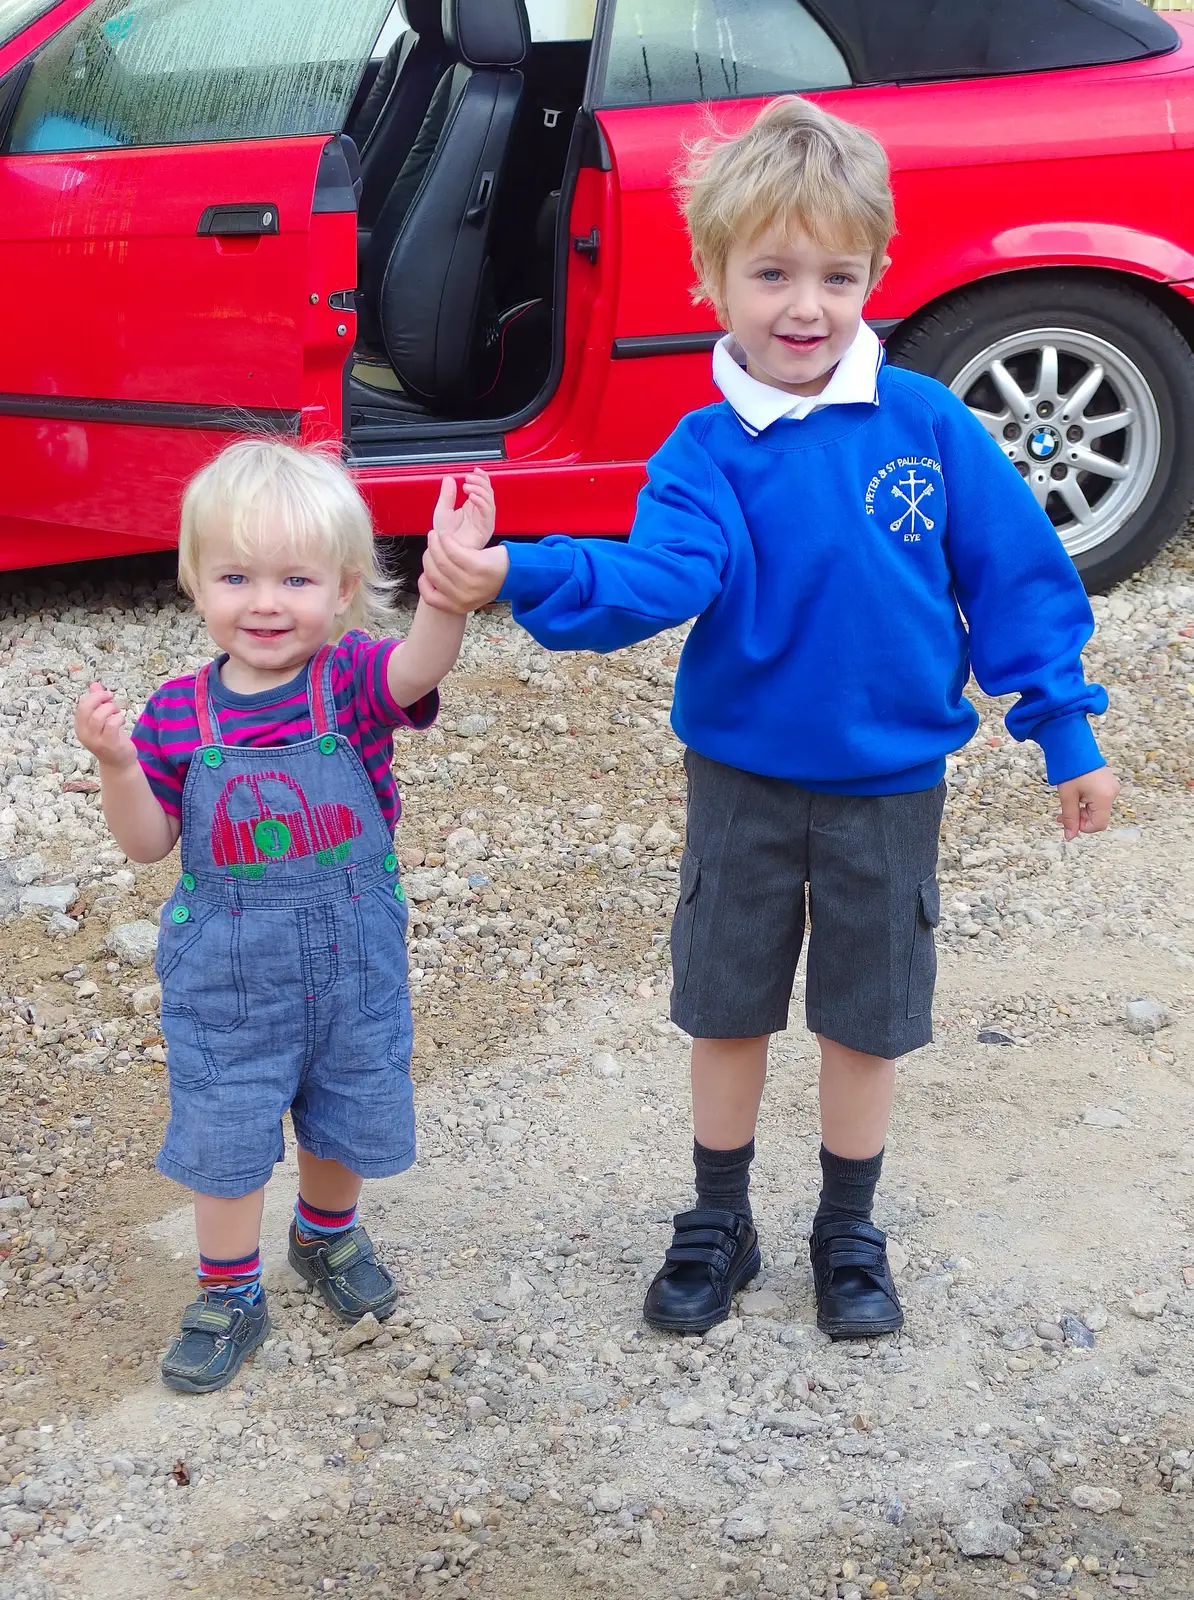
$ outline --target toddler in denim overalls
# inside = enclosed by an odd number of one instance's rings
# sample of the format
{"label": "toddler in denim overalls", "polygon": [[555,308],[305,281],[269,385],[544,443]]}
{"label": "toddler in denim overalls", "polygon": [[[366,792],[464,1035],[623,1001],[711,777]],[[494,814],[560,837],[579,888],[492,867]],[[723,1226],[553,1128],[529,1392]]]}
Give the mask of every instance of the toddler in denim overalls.
{"label": "toddler in denim overalls", "polygon": [[[284,1151],[281,1119],[289,1110],[298,1143],[299,1191],[289,1237],[289,1261],[345,1322],[392,1313],[399,1292],[355,1214],[363,1178],[401,1173],[415,1158],[405,901],[393,844],[399,805],[391,768],[395,726],[426,727],[438,712],[437,685],[458,659],[464,622],[420,601],[406,641],[372,639],[355,624],[391,620],[368,511],[345,471],[330,455],[272,441],[235,444],[192,480],[183,502],[179,576],[223,653],[193,676],[173,680],[154,693],[131,738],[110,692],[94,683],[79,703],[76,731],[98,760],[105,816],[116,841],[134,861],[160,861],[180,842],[182,875],[163,911],[157,959],[171,1101],[170,1120],[157,1166],[194,1192],[201,1296],[183,1312],[181,1332],[161,1363],[166,1384],[193,1393],[226,1385],[270,1330],[258,1253],[264,1186]],[[474,472],[459,510],[453,480],[443,482],[435,523],[480,548],[494,531],[493,495],[486,474]]]}

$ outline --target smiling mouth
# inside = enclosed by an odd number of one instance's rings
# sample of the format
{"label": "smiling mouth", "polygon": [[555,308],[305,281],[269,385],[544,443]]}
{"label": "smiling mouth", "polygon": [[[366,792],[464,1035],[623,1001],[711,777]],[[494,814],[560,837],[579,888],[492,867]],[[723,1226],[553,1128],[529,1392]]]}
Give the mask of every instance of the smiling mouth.
{"label": "smiling mouth", "polygon": [[287,629],[244,628],[241,631],[254,638],[267,641],[280,638],[289,634],[293,630]]}
{"label": "smiling mouth", "polygon": [[781,334],[775,337],[790,348],[801,351],[806,351],[814,349],[824,344],[828,335],[805,336],[785,335]]}

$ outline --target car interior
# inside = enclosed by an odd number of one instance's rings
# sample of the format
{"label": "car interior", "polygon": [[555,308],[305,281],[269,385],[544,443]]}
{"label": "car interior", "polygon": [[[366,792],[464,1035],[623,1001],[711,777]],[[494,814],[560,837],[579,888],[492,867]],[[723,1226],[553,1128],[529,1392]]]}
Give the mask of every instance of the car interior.
{"label": "car interior", "polygon": [[[557,309],[567,258],[559,235],[568,218],[561,200],[593,39],[535,39],[524,0],[403,0],[404,29],[365,76],[346,122],[343,139],[350,164],[360,161],[358,337],[348,394],[353,454],[367,459],[391,455],[395,440],[442,436],[445,423],[475,422],[495,433],[535,403],[551,376]],[[590,28],[594,6],[569,6],[587,14]]]}

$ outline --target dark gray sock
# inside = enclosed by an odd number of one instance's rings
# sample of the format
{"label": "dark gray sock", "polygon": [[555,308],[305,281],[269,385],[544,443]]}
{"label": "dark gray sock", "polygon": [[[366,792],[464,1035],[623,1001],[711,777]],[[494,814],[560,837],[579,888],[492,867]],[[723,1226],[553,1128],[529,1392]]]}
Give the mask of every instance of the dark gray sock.
{"label": "dark gray sock", "polygon": [[872,1158],[853,1160],[836,1156],[821,1145],[820,1158],[823,1175],[823,1185],[818,1209],[814,1219],[814,1227],[822,1221],[848,1218],[870,1222],[876,1187],[882,1170],[883,1150]]}
{"label": "dark gray sock", "polygon": [[694,1138],[693,1151],[698,1207],[732,1211],[748,1220],[753,1219],[748,1195],[750,1166],[755,1154],[755,1143],[753,1137],[745,1146],[732,1150],[716,1150],[705,1147]]}

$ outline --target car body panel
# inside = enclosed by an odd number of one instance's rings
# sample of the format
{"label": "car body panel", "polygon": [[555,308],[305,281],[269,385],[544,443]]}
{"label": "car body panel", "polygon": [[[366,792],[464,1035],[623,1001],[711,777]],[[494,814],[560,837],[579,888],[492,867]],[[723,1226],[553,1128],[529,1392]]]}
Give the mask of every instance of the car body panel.
{"label": "car body panel", "polygon": [[[328,303],[356,285],[355,218],[311,209],[325,135],[216,144],[0,156],[0,273],[9,305],[29,305],[0,345],[0,566],[29,565],[173,544],[181,489],[191,473],[241,430],[279,428],[311,441],[341,438],[344,363],[355,337],[355,315]],[[1162,285],[1194,302],[1194,21],[1173,15],[1179,49],[1130,63],[995,78],[853,87],[811,96],[880,136],[891,154],[899,224],[890,268],[867,308],[877,327],[887,331],[953,291],[1013,271],[1083,268]],[[579,166],[563,239],[567,255],[558,382],[540,411],[504,433],[497,425],[439,444],[402,443],[353,464],[381,533],[425,532],[441,472],[483,458],[497,479],[501,534],[618,534],[628,529],[647,458],[684,413],[715,398],[707,352],[717,331],[710,309],[692,300],[694,273],[670,175],[686,141],[708,130],[744,127],[766,102],[756,99],[714,105],[650,105],[595,113],[605,158]],[[280,232],[256,239],[197,237],[196,225],[206,206],[260,201],[278,206]],[[2,75],[86,7],[87,0],[67,0],[0,50]],[[569,246],[597,235],[596,259]]]}
{"label": "car body panel", "polygon": [[[0,254],[6,279],[37,287],[37,305],[60,308],[62,315],[14,318],[0,353],[0,459],[13,463],[0,509],[0,536],[7,565],[36,562],[63,526],[94,533],[96,554],[176,542],[180,487],[237,430],[299,432],[312,439],[338,438],[342,428],[342,369],[355,329],[355,315],[329,308],[327,295],[355,284],[355,218],[349,213],[311,215],[324,135],[299,139],[6,156],[0,163]],[[200,236],[197,230],[208,207],[261,202],[277,212],[277,233],[247,237]]]}

